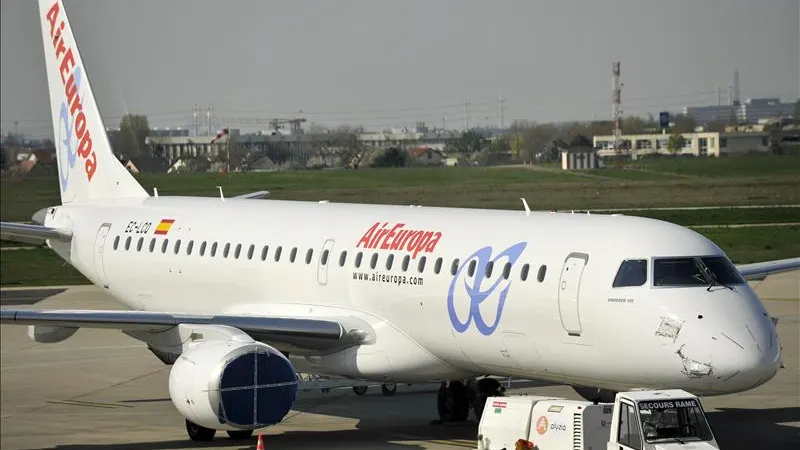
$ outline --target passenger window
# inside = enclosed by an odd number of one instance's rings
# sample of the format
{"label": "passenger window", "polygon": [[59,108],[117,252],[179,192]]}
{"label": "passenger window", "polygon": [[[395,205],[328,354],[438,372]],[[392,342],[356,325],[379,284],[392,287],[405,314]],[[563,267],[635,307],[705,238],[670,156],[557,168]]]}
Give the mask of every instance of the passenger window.
{"label": "passenger window", "polygon": [[340,267],[343,267],[345,264],[347,255],[347,251],[342,251],[340,255],[339,262]]}
{"label": "passenger window", "polygon": [[142,237],[140,237],[137,244],[137,251],[141,251],[141,250],[143,246],[144,238]]}
{"label": "passenger window", "polygon": [[537,278],[538,282],[543,282],[545,278],[547,269],[546,265],[541,265],[538,271]]}
{"label": "passenger window", "polygon": [[358,252],[355,259],[355,267],[358,268],[360,267],[362,260],[363,255],[362,252]]}
{"label": "passenger window", "polygon": [[120,238],[120,236],[116,236],[114,240],[113,247],[114,250],[117,250],[119,244]]}
{"label": "passenger window", "polygon": [[237,260],[240,257],[242,245],[241,243],[240,243],[236,245],[235,250],[234,256]]}
{"label": "passenger window", "polygon": [[503,278],[507,280],[510,276],[511,267],[511,263],[509,262],[510,263],[506,263],[503,270]]}
{"label": "passenger window", "polygon": [[435,262],[434,268],[434,272],[435,274],[439,274],[440,273],[443,261],[444,260],[440,257],[438,257]]}
{"label": "passenger window", "polygon": [[279,262],[281,253],[282,251],[282,246],[278,246],[275,251],[275,254],[274,258],[276,262]]}
{"label": "passenger window", "polygon": [[226,258],[228,257],[230,250],[230,243],[226,243],[226,244],[223,251],[223,257]]}
{"label": "passenger window", "polygon": [[327,249],[325,249],[322,254],[321,259],[321,263],[322,265],[326,265],[329,254],[329,250]]}
{"label": "passenger window", "polygon": [[451,266],[451,275],[455,276],[458,270],[459,266],[459,259],[454,259]]}
{"label": "passenger window", "polygon": [[290,263],[292,263],[295,261],[297,252],[297,247],[293,247],[291,251],[290,252]]}
{"label": "passenger window", "polygon": [[162,249],[161,247],[162,253],[166,253],[168,246],[168,239],[165,239],[162,244]]}
{"label": "passenger window", "polygon": [[526,264],[523,265],[521,270],[520,277],[522,281],[526,281],[527,278],[529,273],[530,265],[526,263]]}
{"label": "passenger window", "polygon": [[418,265],[418,272],[422,273],[424,270],[426,263],[426,256],[421,256]]}
{"label": "passenger window", "polygon": [[193,240],[190,240],[190,241],[187,246],[187,255],[191,255],[193,247]]}
{"label": "passenger window", "polygon": [[472,277],[475,274],[476,262],[475,260],[471,260],[468,267],[468,276]]}
{"label": "passenger window", "polygon": [[402,269],[403,271],[407,271],[408,267],[409,267],[410,257],[409,255],[405,255],[403,259],[402,265]]}
{"label": "passenger window", "polygon": [[264,261],[267,259],[268,254],[268,250],[269,246],[264,244],[261,255],[261,260]]}
{"label": "passenger window", "polygon": [[492,261],[488,261],[485,267],[485,277],[490,278],[493,270],[493,266],[494,262]]}
{"label": "passenger window", "polygon": [[217,242],[214,242],[211,247],[210,256],[213,257],[216,255],[218,244]]}
{"label": "passenger window", "polygon": [[206,241],[203,241],[200,246],[200,251],[199,255],[202,256],[204,256],[206,251],[207,243]]}
{"label": "passenger window", "polygon": [[132,239],[129,235],[126,239],[125,246],[125,250],[129,250],[130,249],[131,239]]}
{"label": "passenger window", "polygon": [[387,257],[386,264],[386,268],[387,270],[391,270],[393,262],[394,256],[393,254],[389,254]]}
{"label": "passenger window", "polygon": [[150,253],[154,252],[155,247],[156,243],[156,238],[151,238],[150,244],[149,245],[149,249]]}
{"label": "passenger window", "polygon": [[247,253],[248,260],[252,260],[254,252],[255,246],[251,244],[248,249],[248,255]]}
{"label": "passenger window", "polygon": [[174,253],[177,254],[178,254],[179,251],[181,246],[181,240],[179,239],[175,242],[174,249]]}
{"label": "passenger window", "polygon": [[614,287],[632,287],[644,285],[647,279],[647,261],[643,259],[638,259],[636,260],[627,260],[623,261],[616,275],[612,285]]}
{"label": "passenger window", "polygon": [[312,260],[313,256],[313,249],[309,249],[307,250],[306,259],[305,257],[306,264],[310,264]]}
{"label": "passenger window", "polygon": [[376,266],[378,261],[378,255],[377,253],[373,253],[370,264],[371,269],[375,269]]}

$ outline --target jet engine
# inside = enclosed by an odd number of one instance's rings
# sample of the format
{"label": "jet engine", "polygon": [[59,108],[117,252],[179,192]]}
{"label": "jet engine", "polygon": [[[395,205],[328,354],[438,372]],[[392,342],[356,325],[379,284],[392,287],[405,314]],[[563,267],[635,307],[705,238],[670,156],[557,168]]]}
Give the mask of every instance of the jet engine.
{"label": "jet engine", "polygon": [[223,341],[203,341],[191,344],[174,363],[170,373],[169,388],[171,400],[181,414],[190,422],[210,429],[239,430],[251,430],[280,422],[289,411],[296,397],[299,380],[292,364],[282,353],[266,344],[252,341],[244,342],[234,339]]}

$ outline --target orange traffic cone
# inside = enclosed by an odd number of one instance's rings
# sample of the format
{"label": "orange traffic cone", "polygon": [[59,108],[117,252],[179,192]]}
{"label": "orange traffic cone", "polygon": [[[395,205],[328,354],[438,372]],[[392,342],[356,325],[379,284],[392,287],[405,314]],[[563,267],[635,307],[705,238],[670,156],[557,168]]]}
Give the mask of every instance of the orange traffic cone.
{"label": "orange traffic cone", "polygon": [[265,450],[262,434],[259,433],[258,438],[256,450]]}

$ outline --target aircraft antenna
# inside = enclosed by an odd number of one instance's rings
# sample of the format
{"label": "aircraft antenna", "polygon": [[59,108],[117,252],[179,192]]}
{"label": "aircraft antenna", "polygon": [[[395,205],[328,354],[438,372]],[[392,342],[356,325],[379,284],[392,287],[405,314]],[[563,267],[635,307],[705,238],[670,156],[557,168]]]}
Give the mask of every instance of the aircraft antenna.
{"label": "aircraft antenna", "polygon": [[217,186],[220,195],[220,199],[224,202],[225,200],[223,192],[222,186]]}
{"label": "aircraft antenna", "polygon": [[522,202],[525,210],[526,216],[529,216],[531,211],[527,202],[525,198],[520,198],[520,199]]}
{"label": "aircraft antenna", "polygon": [[156,187],[153,187],[153,191],[155,199],[156,198],[158,198],[158,192]]}

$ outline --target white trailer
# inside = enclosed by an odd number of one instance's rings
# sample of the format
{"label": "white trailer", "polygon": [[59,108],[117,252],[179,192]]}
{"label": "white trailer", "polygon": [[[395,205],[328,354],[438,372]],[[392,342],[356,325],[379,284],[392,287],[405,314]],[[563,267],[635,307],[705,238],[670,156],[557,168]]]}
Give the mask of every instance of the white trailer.
{"label": "white trailer", "polygon": [[512,450],[521,449],[544,450],[616,450],[719,449],[718,445],[707,421],[699,399],[693,395],[681,390],[643,390],[618,393],[614,403],[596,403],[551,397],[527,396],[490,397],[486,402],[478,430],[478,450]]}

